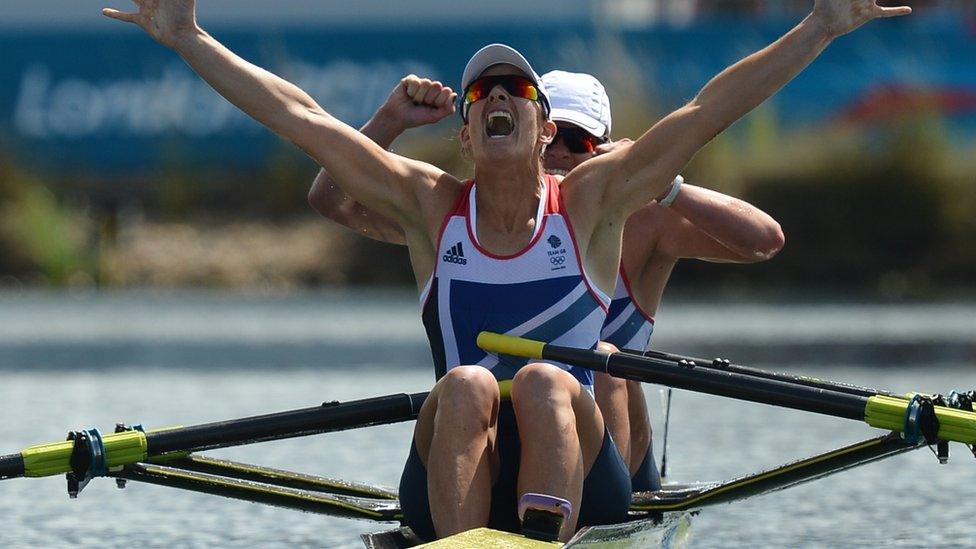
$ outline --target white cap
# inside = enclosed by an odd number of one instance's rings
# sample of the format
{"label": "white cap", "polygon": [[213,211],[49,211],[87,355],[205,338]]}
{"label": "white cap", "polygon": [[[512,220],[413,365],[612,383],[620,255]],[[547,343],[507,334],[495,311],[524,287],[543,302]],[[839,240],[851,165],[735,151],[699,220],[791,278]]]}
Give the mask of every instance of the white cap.
{"label": "white cap", "polygon": [[551,109],[550,118],[555,121],[569,122],[583,128],[596,137],[607,137],[611,130],[611,114],[609,98],[603,85],[594,76],[583,73],[573,73],[559,70],[546,73],[541,78],[549,94]]}
{"label": "white cap", "polygon": [[486,46],[477,51],[468,62],[463,73],[461,83],[462,94],[474,80],[478,78],[483,72],[492,66],[500,64],[509,64],[514,66],[524,73],[536,86],[540,93],[545,112],[549,114],[550,108],[547,90],[542,80],[524,57],[515,49],[501,43],[494,43]]}

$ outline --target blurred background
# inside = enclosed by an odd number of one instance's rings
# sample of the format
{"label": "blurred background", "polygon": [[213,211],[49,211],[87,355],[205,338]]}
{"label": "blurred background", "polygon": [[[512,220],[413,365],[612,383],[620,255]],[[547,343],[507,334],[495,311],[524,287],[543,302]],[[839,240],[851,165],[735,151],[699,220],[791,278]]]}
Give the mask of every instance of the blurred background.
{"label": "blurred background", "polygon": [[[305,202],[317,166],[219,98],[175,56],[136,29],[101,17],[100,7],[132,8],[122,0],[5,0],[0,3],[0,418],[0,453],[45,440],[62,440],[66,429],[125,420],[154,426],[212,421],[335,400],[429,389],[433,375],[405,250],[361,238],[318,217]],[[904,0],[916,10],[910,17],[874,22],[837,42],[778,95],[714,140],[683,172],[688,181],[747,199],[781,222],[788,240],[783,252],[765,264],[739,266],[680,261],[658,316],[655,346],[899,391],[972,390],[976,382],[976,4],[972,0]],[[242,56],[299,84],[332,113],[353,126],[364,124],[402,76],[413,72],[456,86],[467,58],[485,43],[503,41],[523,51],[539,72],[560,69],[593,73],[606,84],[612,101],[615,138],[637,137],[660,117],[690,99],[712,75],[784,33],[810,10],[810,0],[494,0],[490,2],[355,0],[199,0],[199,20],[207,30]],[[879,538],[909,546],[957,544],[970,522],[939,503],[945,494],[976,480],[973,464],[961,451],[948,468],[936,468],[924,452],[702,515],[694,535],[702,547],[876,545]],[[59,546],[90,535],[104,546],[185,546],[357,546],[356,535],[371,525],[327,520],[142,486],[67,503],[59,478],[0,485],[0,515],[11,520],[3,539],[8,546]],[[728,478],[871,435],[864,426],[689,394],[677,395],[670,466],[677,481]],[[317,473],[396,485],[410,431],[406,425],[392,433],[350,434],[337,446],[313,439],[242,449],[231,456]],[[459,154],[457,116],[401,137],[393,149],[465,177],[471,167]],[[648,389],[655,425],[661,425],[657,396]],[[872,491],[881,484],[891,490],[883,502]],[[383,456],[367,468],[362,456]],[[786,429],[767,429],[787,417]]]}
{"label": "blurred background", "polygon": [[[6,1],[0,8],[0,262],[0,284],[6,288],[212,287],[251,290],[320,288],[327,285],[412,285],[405,251],[353,236],[317,218],[304,199],[317,167],[297,150],[249,120],[198,80],[176,56],[126,25],[114,24],[99,15],[100,1]],[[966,0],[911,1],[917,12],[908,18],[878,22],[840,40],[782,92],[706,147],[685,171],[688,180],[750,200],[779,219],[789,242],[777,259],[762,265],[732,267],[682,261],[671,287],[741,294],[840,292],[874,298],[934,298],[971,291],[976,268],[976,66],[976,5]],[[455,85],[468,56],[485,42],[504,41],[523,51],[541,72],[556,68],[592,72],[606,83],[612,99],[616,138],[638,136],[661,116],[693,97],[710,76],[784,32],[809,10],[810,1],[712,0],[504,0],[459,8],[447,0],[336,2],[292,0],[270,10],[264,1],[201,1],[200,22],[241,55],[298,83],[331,112],[357,128],[370,117],[402,75],[413,72]],[[459,119],[454,117],[404,136],[394,149],[464,176],[471,168],[458,154]]]}

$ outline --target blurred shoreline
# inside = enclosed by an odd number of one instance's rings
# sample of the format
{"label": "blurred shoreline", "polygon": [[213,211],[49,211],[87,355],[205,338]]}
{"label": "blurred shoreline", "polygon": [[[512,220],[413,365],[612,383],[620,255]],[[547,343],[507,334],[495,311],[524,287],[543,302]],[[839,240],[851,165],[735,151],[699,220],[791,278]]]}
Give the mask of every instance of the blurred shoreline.
{"label": "blurred shoreline", "polygon": [[[971,145],[947,142],[936,119],[922,118],[892,126],[881,136],[845,128],[786,135],[766,126],[761,111],[730,135],[717,138],[683,171],[688,181],[742,198],[770,213],[782,225],[788,244],[772,261],[749,265],[711,264],[699,261],[679,261],[671,281],[674,289],[760,296],[772,294],[848,293],[870,299],[940,299],[973,292],[976,275],[976,193],[973,188],[976,159]],[[369,240],[314,214],[305,197],[317,167],[294,153],[287,159],[256,174],[226,174],[201,188],[183,176],[167,176],[128,201],[94,200],[96,186],[84,193],[77,182],[41,179],[0,161],[0,288],[175,288],[204,287],[254,291],[311,289],[320,287],[389,285],[414,286],[406,249]],[[445,151],[443,137],[422,137],[404,142],[400,151],[431,162],[463,177],[468,167],[455,150]],[[774,150],[763,142],[788,141]]]}

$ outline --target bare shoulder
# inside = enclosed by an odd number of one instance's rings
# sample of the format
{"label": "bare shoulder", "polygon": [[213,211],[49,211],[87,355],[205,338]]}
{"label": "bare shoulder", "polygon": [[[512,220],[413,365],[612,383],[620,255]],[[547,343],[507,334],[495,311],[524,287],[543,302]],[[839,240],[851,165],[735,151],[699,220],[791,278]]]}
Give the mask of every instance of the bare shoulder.
{"label": "bare shoulder", "polygon": [[422,214],[422,225],[427,232],[438,230],[443,219],[456,203],[464,187],[465,182],[437,167],[431,164],[392,154],[399,162],[399,169],[404,171],[400,174],[412,187],[412,196],[415,201],[413,208]]}
{"label": "bare shoulder", "polygon": [[615,150],[614,152],[594,157],[579,165],[566,175],[561,184],[561,193],[567,206],[571,209],[578,209],[582,211],[591,211],[598,216],[602,212],[603,200],[608,180],[612,178],[619,161],[617,161],[619,152]]}

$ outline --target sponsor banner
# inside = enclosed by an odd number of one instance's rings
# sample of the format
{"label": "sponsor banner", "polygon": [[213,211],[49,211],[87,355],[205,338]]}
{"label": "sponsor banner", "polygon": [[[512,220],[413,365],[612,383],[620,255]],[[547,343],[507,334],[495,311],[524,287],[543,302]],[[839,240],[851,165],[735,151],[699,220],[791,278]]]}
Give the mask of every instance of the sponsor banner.
{"label": "sponsor banner", "polygon": [[[140,33],[114,29],[108,32],[5,32],[0,39],[0,147],[30,165],[67,171],[81,167],[103,172],[153,170],[172,162],[193,166],[260,165],[282,143],[221,98],[189,70],[177,56]],[[215,36],[244,57],[297,83],[339,119],[357,127],[366,121],[402,75],[412,73],[439,79],[455,87],[468,56],[485,43],[501,41],[521,49],[540,73],[556,68],[592,73],[607,82],[615,106],[630,101],[649,101],[660,110],[673,108],[692,97],[709,77],[740,57],[763,46],[787,28],[789,23],[760,25],[743,21],[715,21],[679,28],[661,28],[605,34],[588,27],[508,27],[502,32],[474,27],[418,29],[324,28],[317,30],[210,30]],[[866,122],[923,105],[950,118],[953,127],[970,136],[976,136],[976,58],[957,54],[976,47],[971,28],[961,21],[917,18],[912,21],[881,22],[840,40],[770,104],[782,124],[815,124],[840,120]],[[460,124],[456,118],[442,124]]]}

